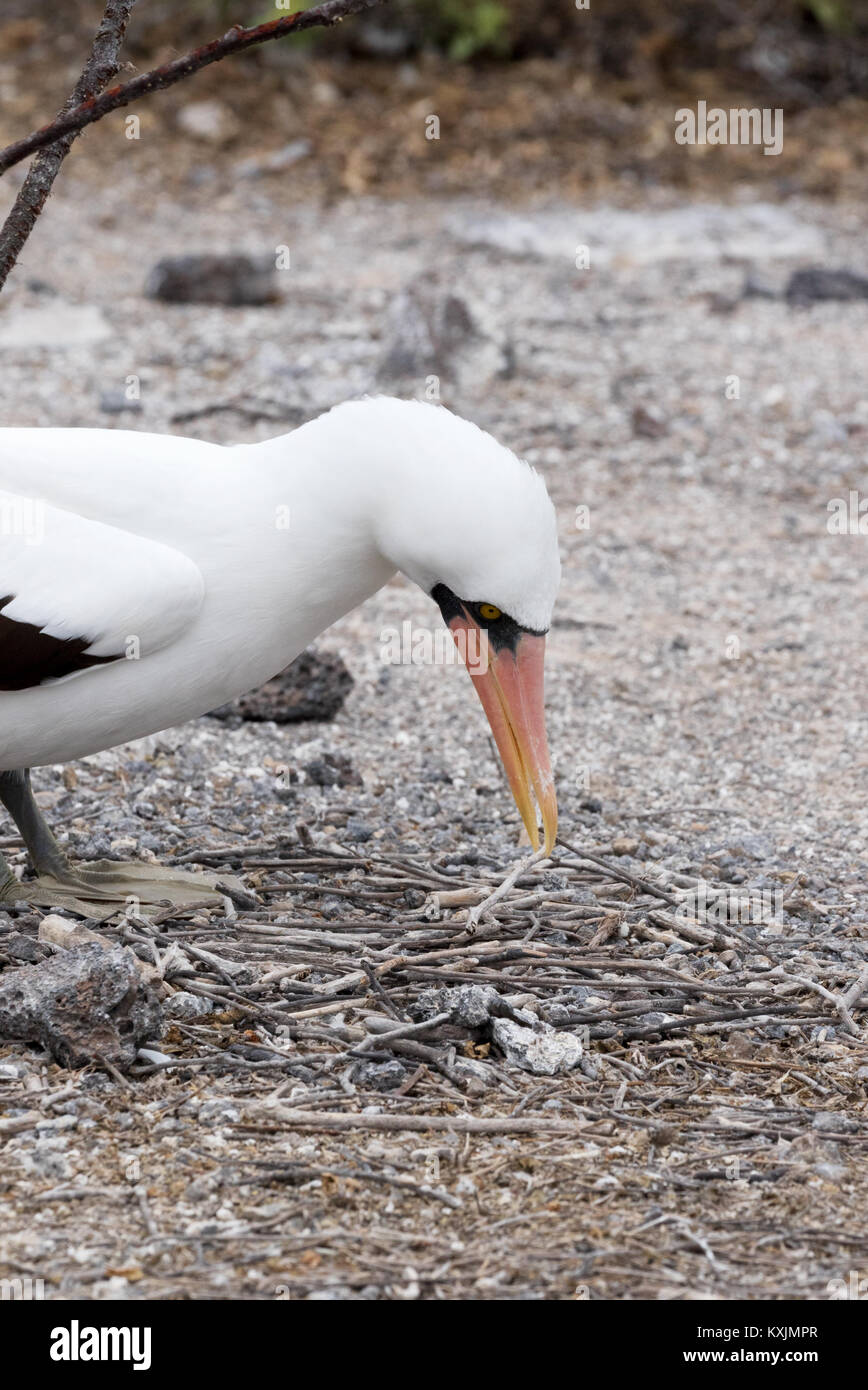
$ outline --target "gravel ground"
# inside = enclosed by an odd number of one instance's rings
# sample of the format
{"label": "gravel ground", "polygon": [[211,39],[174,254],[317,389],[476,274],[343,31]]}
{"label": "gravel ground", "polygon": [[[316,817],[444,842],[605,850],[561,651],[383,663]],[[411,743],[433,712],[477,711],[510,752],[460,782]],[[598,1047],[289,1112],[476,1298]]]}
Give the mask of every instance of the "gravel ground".
{"label": "gravel ground", "polygon": [[[497,943],[533,938],[597,982],[627,988],[631,962],[673,961],[693,979],[745,990],[778,964],[841,996],[864,962],[868,849],[862,741],[867,738],[864,538],[828,533],[828,501],[867,489],[864,371],[868,300],[793,308],[779,294],[792,270],[814,263],[865,272],[862,211],[798,200],[757,212],[755,192],[700,208],[661,192],[615,217],[550,203],[521,213],[465,198],[387,202],[368,196],[290,207],[283,175],[233,187],[200,171],[169,201],[156,168],[118,167],[109,187],[90,156],[74,161],[0,306],[3,423],[173,430],[225,442],[267,437],[351,394],[395,387],[381,369],[408,285],[435,302],[456,294],[479,325],[469,349],[442,358],[440,397],[486,426],[543,470],[559,512],[566,574],[549,647],[548,709],[565,838],[654,884],[702,879],[788,895],[782,920],[752,926],[750,944],[686,938],[634,911],[565,931],[546,910],[507,913]],[[340,1298],[821,1298],[865,1264],[866,1045],[833,1004],[801,987],[796,1020],[767,1017],[746,1031],[607,1032],[587,1040],[585,1067],[539,1082],[465,1028],[446,1044],[492,1072],[477,1090],[404,1060],[397,1097],[356,1068],[317,1068],[359,1038],[379,996],[355,985],[321,1037],[303,1039],[235,1005],[174,1026],[158,1047],[187,1064],[122,1080],[94,1069],[72,1075],[19,1043],[0,1048],[6,1220],[0,1239],[0,1275],[44,1279],[47,1297]],[[414,865],[427,904],[432,874],[490,888],[516,858],[519,827],[466,677],[453,667],[388,666],[381,657],[383,628],[434,621],[426,598],[397,580],[321,640],[351,668],[356,684],[334,723],[286,726],[205,720],[37,777],[40,798],[76,854],[181,854],[234,867],[252,888],[286,893],[283,946],[268,961],[304,960],[306,930],[396,921],[394,914],[322,890],[350,871],[303,863],[335,852]],[[269,252],[285,244],[292,253],[280,303],[255,309],[165,305],[143,299],[144,274],[160,257],[198,250]],[[287,1119],[285,1100],[296,1109],[456,1117],[453,1131],[321,1133]],[[196,1064],[203,1050],[263,1046],[316,1055],[307,1080]],[[203,915],[166,923],[181,945],[199,932],[247,965],[255,909],[226,922]],[[515,1115],[540,1121],[539,1133],[465,1134],[461,1120]],[[317,1001],[344,969],[319,955],[302,977]],[[324,787],[310,770],[328,754],[346,758],[355,775]],[[397,971],[391,1009],[406,1020],[419,983]],[[509,966],[499,984],[506,998],[546,995]],[[613,878],[601,870],[567,892],[570,910]],[[138,412],[107,413],[133,376],[142,387]],[[39,918],[25,913],[0,925],[32,941]],[[419,930],[425,906],[409,896],[398,920]],[[544,1129],[552,1116],[586,1130],[577,1140]],[[590,245],[591,269],[574,268],[575,245]],[[453,909],[451,943],[465,928],[465,908]],[[742,296],[750,273],[770,294]],[[479,952],[467,977],[488,979]],[[401,389],[425,393],[425,372]]]}

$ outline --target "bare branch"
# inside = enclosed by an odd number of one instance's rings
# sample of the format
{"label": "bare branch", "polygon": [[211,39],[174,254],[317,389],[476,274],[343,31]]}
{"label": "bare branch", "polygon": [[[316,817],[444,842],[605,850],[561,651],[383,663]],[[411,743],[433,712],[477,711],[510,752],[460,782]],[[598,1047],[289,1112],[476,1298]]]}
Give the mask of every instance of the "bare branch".
{"label": "bare branch", "polygon": [[[44,207],[60,168],[77,135],[77,131],[72,131],[43,149],[34,161],[0,232],[0,290],[4,284]],[[58,119],[100,93],[118,72],[120,64],[119,55],[132,9],[137,0],[107,0],[103,18],[94,38],[89,58],[70,96],[59,114]]]}
{"label": "bare branch", "polygon": [[82,102],[47,126],[0,150],[0,175],[30,155],[63,137],[77,132],[108,114],[156,91],[166,89],[206,67],[231,55],[275,39],[316,27],[331,27],[345,18],[382,4],[385,0],[327,0],[322,4],[252,28],[234,27],[220,38],[186,55]]}

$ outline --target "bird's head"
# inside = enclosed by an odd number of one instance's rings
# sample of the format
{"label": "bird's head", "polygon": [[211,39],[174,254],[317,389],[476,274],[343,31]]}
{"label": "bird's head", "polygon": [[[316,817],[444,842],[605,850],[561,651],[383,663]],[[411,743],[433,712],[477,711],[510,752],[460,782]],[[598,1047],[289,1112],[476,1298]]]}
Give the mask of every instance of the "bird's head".
{"label": "bird's head", "polygon": [[489,721],[518,808],[534,849],[540,844],[534,794],[542,817],[545,851],[553,850],[557,828],[557,804],[545,729],[543,683],[545,640],[561,575],[555,513],[541,476],[488,434],[442,408],[389,401],[403,413],[400,422],[403,447],[410,443],[413,456],[402,469],[402,479],[382,496],[377,526],[382,553],[436,601],[466,664]]}

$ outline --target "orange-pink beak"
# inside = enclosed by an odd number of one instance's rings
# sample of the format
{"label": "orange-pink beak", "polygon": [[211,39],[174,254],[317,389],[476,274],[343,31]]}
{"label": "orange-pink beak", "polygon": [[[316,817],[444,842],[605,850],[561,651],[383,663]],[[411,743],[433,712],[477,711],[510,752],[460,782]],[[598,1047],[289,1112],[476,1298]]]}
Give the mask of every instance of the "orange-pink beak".
{"label": "orange-pink beak", "polygon": [[[557,802],[546,736],[544,708],[544,666],[545,636],[524,632],[519,636],[513,648],[504,646],[498,651],[465,609],[461,616],[453,616],[449,621],[450,630],[463,657],[490,724],[516,804],[534,850],[539,848],[538,818],[533,803],[534,793],[542,817],[545,853],[550,855],[555,843],[558,821]],[[467,652],[481,652],[488,660],[468,660]]]}

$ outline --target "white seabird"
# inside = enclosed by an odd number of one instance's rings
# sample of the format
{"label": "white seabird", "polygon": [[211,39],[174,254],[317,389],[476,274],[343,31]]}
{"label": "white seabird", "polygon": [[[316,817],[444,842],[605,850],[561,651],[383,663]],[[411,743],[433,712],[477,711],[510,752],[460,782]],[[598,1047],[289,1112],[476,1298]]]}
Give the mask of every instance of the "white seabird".
{"label": "white seabird", "polygon": [[489,435],[442,407],[387,398],[347,402],[287,435],[253,445],[231,447],[137,432],[81,429],[0,428],[0,797],[20,829],[39,879],[20,885],[0,857],[0,898],[49,902],[202,897],[204,878],[146,865],[70,865],[33,799],[28,769],[73,760],[189,720],[256,687],[281,670],[319,634],[401,571],[435,599],[460,648],[469,636],[487,643],[487,667],[469,666],[532,844],[538,845],[536,794],[548,851],[555,842],[557,811],[543,712],[543,653],[560,574],[554,509],[539,475]]}

